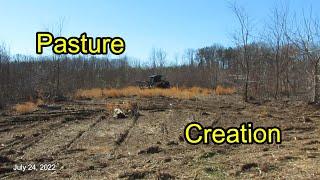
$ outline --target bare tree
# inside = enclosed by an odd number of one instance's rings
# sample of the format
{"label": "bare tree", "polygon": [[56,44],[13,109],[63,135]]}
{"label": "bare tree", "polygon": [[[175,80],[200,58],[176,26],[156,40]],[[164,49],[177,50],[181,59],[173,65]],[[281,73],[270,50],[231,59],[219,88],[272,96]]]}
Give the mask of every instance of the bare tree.
{"label": "bare tree", "polygon": [[152,64],[151,65],[152,69],[156,69],[157,67],[157,60],[156,49],[154,48],[152,48],[149,59]]}
{"label": "bare tree", "polygon": [[195,56],[195,50],[193,49],[187,49],[185,52],[184,59],[185,57],[187,61],[188,59],[188,63],[190,66],[194,66]]}
{"label": "bare tree", "polygon": [[247,103],[248,99],[249,78],[250,72],[250,58],[249,45],[252,35],[251,37],[251,32],[252,30],[249,18],[244,9],[239,7],[235,4],[233,4],[231,8],[236,16],[238,21],[240,25],[240,32],[238,33],[234,37],[236,42],[239,47],[240,45],[241,53],[241,64],[244,71],[245,80],[244,87],[244,99]]}
{"label": "bare tree", "polygon": [[7,47],[3,44],[1,45],[0,43],[0,109],[2,108],[10,96],[10,94],[8,94],[8,88],[10,81],[10,61],[9,63],[10,57],[8,51],[6,48]]}
{"label": "bare tree", "polygon": [[298,58],[303,58],[306,62],[311,64],[312,68],[310,69],[306,69],[307,73],[311,70],[311,74],[313,74],[314,94],[313,98],[315,103],[320,104],[320,31],[319,20],[313,14],[311,8],[307,17],[303,11],[302,21],[295,20],[296,26],[297,27],[296,31],[287,36],[291,43],[293,43],[298,50],[299,48],[299,52],[297,55]]}
{"label": "bare tree", "polygon": [[163,68],[166,62],[167,53],[162,49],[158,49],[156,54],[158,62],[160,68]]}
{"label": "bare tree", "polygon": [[163,68],[166,62],[166,59],[167,55],[165,51],[161,49],[152,48],[151,53],[149,58],[152,64],[152,68],[155,69],[158,67],[160,68],[160,70]]}
{"label": "bare tree", "polygon": [[[60,87],[60,83],[61,67],[60,69],[61,60],[62,56],[60,55],[55,55],[54,53],[53,57],[55,61],[56,59],[57,63],[57,76],[56,89],[56,93],[55,91],[56,96],[61,96],[62,93]],[[60,18],[58,22],[57,27],[58,29],[57,30],[58,36],[62,36],[62,32],[64,27],[64,23],[65,19],[64,18]]]}
{"label": "bare tree", "polygon": [[285,60],[282,51],[282,47],[284,47],[286,42],[286,38],[285,33],[286,35],[287,17],[287,10],[285,9],[280,9],[277,5],[273,10],[272,15],[270,21],[271,22],[268,26],[267,28],[269,31],[269,33],[266,33],[267,35],[273,51],[273,55],[272,59],[274,60],[275,68],[275,79],[276,79],[274,96],[277,100],[279,94],[280,88],[280,78],[281,66],[284,62]]}

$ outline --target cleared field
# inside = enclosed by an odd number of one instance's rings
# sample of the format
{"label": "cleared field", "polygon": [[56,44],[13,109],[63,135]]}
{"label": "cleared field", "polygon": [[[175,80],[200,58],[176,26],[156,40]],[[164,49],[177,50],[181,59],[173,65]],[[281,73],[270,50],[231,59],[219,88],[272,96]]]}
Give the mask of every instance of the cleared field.
{"label": "cleared field", "polygon": [[[240,97],[236,95],[221,96],[211,95],[189,99],[170,98],[162,96],[149,98],[140,96],[86,100],[78,100],[63,102],[48,108],[43,107],[30,113],[18,115],[7,112],[1,112],[0,121],[0,178],[16,179],[49,178],[96,179],[116,179],[120,178],[131,179],[225,179],[271,178],[314,179],[320,178],[320,155],[319,150],[320,118],[319,107],[310,105],[299,101],[279,102],[266,102],[251,104],[242,102]],[[255,126],[277,126],[282,129],[283,141],[281,145],[272,144],[254,145],[190,145],[185,142],[182,135],[185,125],[192,121],[197,121],[206,126],[217,126],[224,127],[237,126],[244,122],[253,122]],[[124,119],[115,119],[105,106],[109,104],[119,104],[123,102],[133,102],[138,104],[140,116],[129,117]],[[30,171],[20,172],[11,170],[17,164],[56,164],[56,171]]]}

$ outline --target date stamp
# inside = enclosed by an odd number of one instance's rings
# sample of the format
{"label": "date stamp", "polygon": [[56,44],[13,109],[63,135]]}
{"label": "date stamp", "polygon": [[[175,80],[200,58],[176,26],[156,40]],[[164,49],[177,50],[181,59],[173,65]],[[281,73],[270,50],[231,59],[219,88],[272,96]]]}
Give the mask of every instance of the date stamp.
{"label": "date stamp", "polygon": [[13,170],[16,171],[23,171],[21,172],[30,171],[55,171],[57,167],[57,165],[52,163],[47,163],[49,164],[15,164]]}

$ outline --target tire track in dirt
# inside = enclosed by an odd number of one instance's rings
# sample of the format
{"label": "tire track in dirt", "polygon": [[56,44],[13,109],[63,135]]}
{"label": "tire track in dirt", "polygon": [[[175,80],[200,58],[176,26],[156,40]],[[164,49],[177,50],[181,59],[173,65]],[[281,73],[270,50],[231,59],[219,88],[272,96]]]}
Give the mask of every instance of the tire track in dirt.
{"label": "tire track in dirt", "polygon": [[[90,167],[94,167],[95,170],[101,169],[105,168],[109,160],[117,159],[118,150],[123,144],[125,142],[128,135],[137,123],[139,117],[135,116],[130,119],[115,119],[110,116],[105,118],[102,118],[94,124],[91,125],[86,131],[82,132],[80,136],[74,140],[66,150],[61,152],[64,154],[59,154],[59,163],[63,164],[64,167],[67,167],[68,171],[75,172],[80,172],[78,171],[89,173]],[[69,160],[71,159],[77,157],[77,163]]]}
{"label": "tire track in dirt", "polygon": [[133,128],[136,124],[139,117],[140,116],[133,116],[131,125],[122,133],[120,135],[115,141],[115,142],[118,146],[116,146],[116,147],[120,146],[126,139],[128,135]]}
{"label": "tire track in dirt", "polygon": [[[12,159],[17,159],[14,161],[18,162],[23,163],[21,162],[31,163],[31,160],[24,159],[25,150],[26,151],[40,141],[41,139],[46,138],[46,135],[52,131],[54,131],[61,127],[65,124],[64,120],[54,119],[52,123],[51,121],[50,124],[42,124],[46,127],[41,127],[40,131],[39,129],[39,124],[35,124],[35,128],[34,132],[37,132],[38,136],[37,137],[33,137],[33,135],[32,131],[26,132],[25,133],[30,135],[28,137],[17,139],[13,139],[12,143],[10,144],[6,144],[5,148],[1,149],[1,153],[6,154],[8,154],[10,151],[19,152],[18,154],[14,154],[11,158]],[[15,172],[8,171],[7,173],[4,173],[2,177],[11,176],[9,177],[14,177],[19,176],[19,173]],[[27,171],[26,174],[32,173],[32,171]]]}
{"label": "tire track in dirt", "polygon": [[[53,122],[48,123],[34,124],[33,126],[29,127],[30,128],[29,130],[25,132],[21,132],[20,135],[21,133],[25,134],[29,134],[29,136],[25,137],[25,135],[16,136],[12,139],[3,143],[5,146],[0,150],[15,149],[21,149],[18,147],[15,146],[17,145],[21,145],[25,143],[28,144],[23,148],[22,146],[21,150],[23,150],[27,148],[29,143],[30,144],[32,145],[33,142],[44,137],[47,132],[57,129],[60,126],[58,125],[62,125],[61,121],[57,120],[53,120]],[[9,133],[13,133],[20,134],[16,132],[11,132]],[[44,125],[44,127],[39,128],[39,126],[41,126]],[[33,137],[34,135],[38,135],[37,137]],[[31,144],[30,142],[31,140]]]}
{"label": "tire track in dirt", "polygon": [[[19,149],[19,151],[23,151],[27,149],[35,144],[45,137],[49,133],[60,128],[66,124],[67,124],[73,121],[66,121],[66,119],[52,119],[58,117],[63,116],[66,114],[64,112],[60,114],[57,112],[51,113],[50,112],[46,114],[54,114],[52,117],[47,115],[45,117],[49,117],[44,120],[38,116],[37,116],[33,114],[29,116],[21,116],[17,122],[16,121],[14,117],[13,120],[7,119],[8,123],[10,124],[13,122],[18,123],[22,123],[22,125],[26,123],[34,123],[27,131],[23,131],[21,137],[15,138],[6,142],[4,142],[5,146],[0,151],[6,150],[10,148],[11,149]],[[89,116],[95,112],[96,111],[80,110],[78,111],[74,111],[70,114],[75,116],[77,116],[75,115]],[[22,147],[14,147],[17,145],[22,145]],[[35,121],[32,117],[38,117]],[[45,126],[40,128],[38,127],[42,125],[44,125]],[[29,122],[24,122],[27,120],[32,120]],[[28,136],[27,137],[23,134],[28,134]],[[13,130],[17,131],[17,128]],[[15,132],[9,132],[12,133],[17,133]],[[23,145],[25,143],[27,145]],[[25,130],[25,125],[24,128]]]}
{"label": "tire track in dirt", "polygon": [[[129,129],[129,127],[133,126],[138,119],[133,119],[132,121],[128,121],[128,119],[115,119],[110,116],[104,117],[106,116],[102,115],[95,115],[96,119],[86,128],[81,128],[82,130],[76,135],[66,144],[62,146],[56,151],[52,154],[54,161],[58,163],[60,167],[65,167],[70,172],[83,172],[88,170],[90,166],[94,164],[95,169],[104,168],[103,162],[101,165],[101,161],[103,161],[108,157],[116,152],[117,144],[115,143],[119,135]],[[76,158],[76,161],[72,160]]]}
{"label": "tire track in dirt", "polygon": [[[34,137],[29,141],[27,145],[22,146],[18,151],[23,152],[25,153],[18,156],[19,162],[24,162],[28,163],[33,162],[44,162],[42,161],[48,162],[55,161],[59,158],[55,158],[55,156],[59,155],[69,148],[77,139],[81,138],[82,134],[96,126],[103,119],[101,115],[101,111],[96,111],[100,113],[92,116],[80,119],[80,121],[75,117],[68,121],[66,118],[71,116],[63,117],[52,124],[46,127],[41,129],[38,137]],[[62,138],[54,139],[50,139],[52,134],[59,134],[59,131],[67,132],[67,133],[71,132],[74,127],[78,133],[72,133],[69,137],[70,141],[67,140],[68,144],[62,144],[66,141],[64,137],[62,141],[58,141]],[[19,175],[15,172],[8,172],[2,177],[8,176],[13,177]],[[31,174],[38,174],[44,172],[33,172],[31,171],[26,173],[26,175]],[[23,139],[15,144],[23,143],[27,139]],[[18,148],[11,145],[10,148],[16,151]],[[52,148],[51,145],[55,145],[61,148]],[[88,129],[84,128],[82,129],[80,128],[85,126],[88,125]],[[88,123],[88,121],[93,121],[92,123]],[[79,125],[80,130],[77,131]],[[97,116],[99,118],[93,118]],[[74,134],[76,136],[71,136]]]}
{"label": "tire track in dirt", "polygon": [[23,131],[26,127],[32,128],[36,126],[41,123],[47,123],[50,119],[50,117],[48,116],[40,116],[35,119],[37,120],[32,119],[32,117],[30,118],[27,117],[29,116],[25,116],[25,118],[20,118],[25,120],[16,121],[18,120],[15,120],[19,118],[20,117],[7,118],[0,122],[0,133],[6,133],[14,131],[21,129],[23,129]]}
{"label": "tire track in dirt", "polygon": [[26,115],[18,115],[10,117],[5,118],[0,121],[0,133],[5,132],[15,131],[16,130],[21,129],[25,130],[27,125],[29,129],[39,125],[51,122],[53,118],[55,118],[67,115],[76,116],[88,116],[94,113],[95,112],[102,111],[100,110],[90,110],[82,109],[84,110],[79,109],[81,110],[63,111],[55,111],[43,112],[39,113],[39,112]]}
{"label": "tire track in dirt", "polygon": [[60,152],[64,150],[70,149],[70,148],[73,144],[75,142],[82,137],[83,134],[89,131],[90,131],[99,123],[104,119],[105,119],[105,116],[102,116],[101,114],[99,114],[95,116],[98,116],[97,120],[93,121],[95,122],[93,123],[89,126],[87,130],[81,131],[79,132],[77,136],[68,143],[65,147],[61,148]]}
{"label": "tire track in dirt", "polygon": [[[175,146],[170,146],[170,150],[167,144],[171,139],[178,140],[178,133],[176,129],[180,128],[181,121],[176,121],[178,116],[179,117],[187,120],[187,116],[184,112],[178,113],[175,110],[154,112],[149,110],[145,110],[140,112],[143,114],[124,130],[121,132],[127,134],[123,141],[119,144],[117,144],[111,152],[111,157],[105,157],[101,156],[97,163],[102,162],[108,165],[107,167],[97,167],[97,169],[106,168],[110,171],[108,167],[113,167],[111,171],[108,175],[115,179],[121,177],[131,178],[140,172],[145,173],[146,176],[156,178],[157,176],[158,168],[162,163],[160,159],[165,159],[171,156],[167,155],[176,152]],[[146,169],[147,165],[142,167],[145,163],[149,161],[153,171],[148,171],[151,169]],[[174,125],[174,127],[170,126]]]}
{"label": "tire track in dirt", "polygon": [[[133,128],[136,124],[138,120],[139,116],[133,116],[129,122],[128,119],[115,119],[111,117],[106,118],[96,122],[96,124],[92,125],[89,129],[81,134],[81,137],[77,138],[69,147],[69,149],[82,149],[86,150],[89,154],[93,153],[98,156],[102,154],[106,154],[113,155],[121,145],[125,142],[128,135]],[[90,139],[90,141],[87,140]]]}
{"label": "tire track in dirt", "polygon": [[94,118],[86,118],[86,119],[71,121],[64,122],[64,121],[56,126],[56,127],[43,135],[43,137],[32,143],[32,145],[28,147],[28,148],[32,146],[32,149],[27,149],[26,153],[25,151],[24,159],[40,159],[44,156],[53,156],[57,155],[75,141],[75,139],[79,138],[83,132],[87,130],[87,129],[91,124],[95,122],[95,120],[91,120]]}
{"label": "tire track in dirt", "polygon": [[54,118],[69,115],[77,115],[88,116],[96,112],[100,112],[102,110],[100,109],[91,110],[89,109],[79,109],[77,110],[67,110],[51,111],[39,112],[35,112],[30,114],[24,115],[17,115],[6,118],[4,120],[0,121],[0,127],[10,126],[15,125],[22,125],[31,123],[36,122],[48,120],[51,118]]}

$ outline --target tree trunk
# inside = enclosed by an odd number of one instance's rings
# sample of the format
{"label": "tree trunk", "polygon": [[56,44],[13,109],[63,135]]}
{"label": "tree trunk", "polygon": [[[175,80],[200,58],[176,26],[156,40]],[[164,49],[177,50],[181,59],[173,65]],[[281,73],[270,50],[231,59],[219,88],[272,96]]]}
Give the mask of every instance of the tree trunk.
{"label": "tree trunk", "polygon": [[247,59],[246,66],[247,66],[246,71],[245,87],[244,92],[244,101],[247,102],[248,102],[248,94],[249,80],[249,74],[250,70],[249,69],[249,64]]}
{"label": "tree trunk", "polygon": [[320,63],[318,58],[316,65],[315,70],[314,80],[315,78],[315,90],[314,101],[316,104],[320,104]]}

